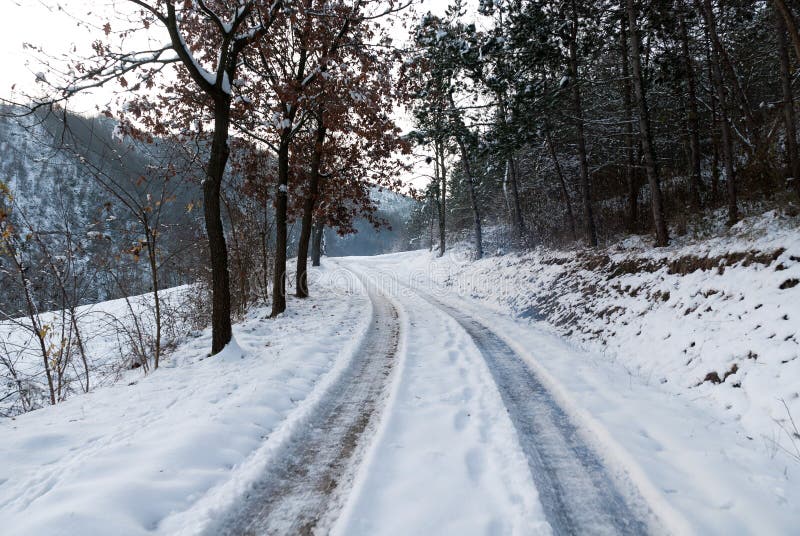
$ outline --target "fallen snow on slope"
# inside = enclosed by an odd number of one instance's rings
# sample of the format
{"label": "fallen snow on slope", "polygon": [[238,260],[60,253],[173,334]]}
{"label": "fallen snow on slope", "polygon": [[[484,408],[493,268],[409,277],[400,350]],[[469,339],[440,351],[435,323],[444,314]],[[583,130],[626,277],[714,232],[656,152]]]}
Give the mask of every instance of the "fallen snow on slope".
{"label": "fallen snow on slope", "polygon": [[618,361],[628,373],[659,389],[717,409],[723,421],[738,421],[757,447],[800,462],[800,439],[790,417],[800,426],[800,231],[798,219],[770,212],[741,222],[725,235],[711,239],[654,250],[637,237],[604,250],[556,251],[541,248],[529,253],[493,256],[473,263],[463,245],[441,259],[419,255],[409,268],[416,279],[435,281],[442,291],[474,299],[498,312],[536,322],[609,361]]}
{"label": "fallen snow on slope", "polygon": [[[71,326],[72,317],[65,311],[49,311],[39,313],[39,324],[45,328],[45,341],[52,355],[57,356],[61,350],[69,353],[69,366],[64,367],[60,375],[53,370],[56,398],[60,402],[85,391],[87,376],[90,390],[116,383],[123,373],[138,362],[138,354],[133,351],[133,344],[152,344],[155,331],[154,299],[152,293],[80,306],[75,309],[75,321],[80,329],[81,342],[86,358],[86,368],[81,358]],[[49,404],[49,392],[40,350],[29,319],[21,317],[11,320],[0,321],[0,353],[13,364],[14,373],[7,367],[0,367],[0,416],[14,416],[22,411],[18,381],[30,406],[23,410],[37,409]],[[188,317],[193,310],[189,301],[190,285],[160,290],[159,297],[162,319],[162,346],[168,348],[183,340],[192,323]],[[141,334],[142,341],[137,340],[136,333]]]}
{"label": "fallen snow on slope", "polygon": [[133,370],[122,382],[50,407],[0,422],[0,512],[4,532],[17,535],[106,534],[134,535],[152,533],[196,533],[205,523],[227,507],[262,470],[295,426],[301,426],[326,388],[345,367],[372,315],[369,301],[361,289],[323,269],[311,299],[290,303],[289,313],[270,321],[265,310],[256,310],[234,328],[236,343],[214,358],[205,358],[211,340],[208,332],[182,346],[167,359],[160,370],[145,377]]}
{"label": "fallen snow on slope", "polygon": [[[800,287],[793,284],[800,274],[800,231],[795,220],[770,213],[738,225],[728,236],[654,251],[638,240],[597,252],[557,252],[541,249],[525,254],[500,255],[473,262],[468,249],[460,245],[442,260],[425,251],[383,256],[372,261],[386,274],[384,284],[402,294],[404,284],[411,284],[474,316],[497,332],[532,367],[623,483],[632,481],[667,527],[677,534],[788,534],[796,530],[800,493],[800,443],[786,408],[800,423],[798,352],[795,331],[800,311]],[[716,370],[721,383],[706,378]]]}

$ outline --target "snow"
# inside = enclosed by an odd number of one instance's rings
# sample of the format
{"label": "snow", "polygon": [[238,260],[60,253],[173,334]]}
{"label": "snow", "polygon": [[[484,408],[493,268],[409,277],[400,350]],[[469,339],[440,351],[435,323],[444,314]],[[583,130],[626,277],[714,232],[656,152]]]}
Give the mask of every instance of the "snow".
{"label": "snow", "polygon": [[[444,317],[418,296],[400,292],[392,292],[401,315],[401,332],[405,334],[401,347],[402,359],[385,418],[357,479],[349,502],[332,533],[340,535],[475,534],[550,534],[525,459],[499,395],[479,352],[467,334],[450,318]],[[376,277],[384,289],[390,289],[391,279]],[[357,269],[356,262],[341,261],[346,266]]]}
{"label": "snow", "polygon": [[111,527],[120,535],[194,533],[233,501],[260,472],[294,427],[298,426],[346,364],[371,317],[364,290],[348,286],[328,270],[313,270],[315,297],[289,306],[292,312],[270,321],[267,309],[255,310],[234,328],[235,340],[218,356],[206,358],[210,340],[208,331],[179,348],[165,360],[163,367],[148,376],[132,371],[114,386],[100,388],[87,395],[75,396],[60,404],[0,422],[0,515],[5,529],[16,535],[63,534],[103,534]]}
{"label": "snow", "polygon": [[[796,325],[799,286],[786,283],[800,278],[800,233],[796,218],[772,212],[746,221],[715,239],[678,238],[670,248],[653,250],[648,237],[634,237],[600,250],[545,250],[498,255],[472,262],[470,250],[460,243],[441,259],[427,251],[325,260],[323,269],[313,269],[312,298],[290,301],[287,313],[269,320],[265,309],[252,310],[234,329],[235,338],[217,357],[205,358],[210,334],[203,332],[166,357],[162,368],[147,376],[130,370],[116,383],[0,424],[0,517],[11,534],[99,534],[114,526],[114,534],[196,534],[210,529],[286,449],[292,433],[308,423],[352,358],[373,319],[372,306],[351,270],[377,283],[398,310],[401,339],[379,424],[366,435],[350,490],[343,488],[344,506],[332,529],[335,535],[474,534],[552,534],[546,513],[548,489],[538,490],[525,450],[532,440],[515,422],[507,391],[462,320],[466,316],[487,327],[524,362],[604,466],[610,480],[629,504],[646,504],[644,520],[655,534],[788,534],[796,532],[800,487],[800,463],[793,457],[787,410],[799,421]],[[734,363],[738,369],[718,384],[703,379],[712,370],[722,378]],[[441,308],[422,296],[421,291],[446,305]]]}
{"label": "snow", "polygon": [[[178,32],[180,42],[179,43],[185,53],[197,71],[205,80],[210,85],[216,85],[217,79],[217,75],[209,71],[198,62],[190,48],[185,41],[182,34]],[[230,95],[230,83],[226,72],[223,81],[223,90]]]}
{"label": "snow", "polygon": [[[75,319],[79,327],[89,369],[90,386],[102,386],[115,383],[135,359],[129,336],[134,331],[134,313],[145,338],[153,332],[153,293],[76,307]],[[0,394],[0,415],[13,415],[20,410],[17,389],[11,386],[14,380],[21,381],[34,409],[50,403],[40,350],[28,317],[0,321],[0,347],[14,363],[17,379],[13,378],[7,369],[0,370],[0,379],[3,390]],[[174,329],[163,329],[162,341],[166,346],[173,342],[176,332],[184,333],[189,329],[183,317],[173,313],[185,306],[187,286],[161,290],[159,294],[164,318],[170,317],[174,322]],[[72,318],[68,315],[62,316],[61,311],[39,312],[39,324],[45,327],[45,344],[54,352],[62,346],[62,323],[70,324]],[[85,371],[79,357],[73,354],[72,364],[63,371],[60,398],[65,399],[82,392],[85,379]],[[96,239],[108,238],[105,234],[89,235]]]}
{"label": "snow", "polygon": [[114,127],[112,134],[112,139],[122,144],[125,140],[125,134],[121,124],[117,123]]}
{"label": "snow", "polygon": [[[653,249],[636,237],[601,251],[560,252],[541,249],[524,255],[510,254],[470,263],[462,250],[448,260],[434,262],[438,282],[457,294],[475,297],[491,309],[524,318],[547,320],[553,330],[587,350],[621,362],[633,374],[673,395],[692,398],[721,412],[721,419],[739,423],[749,436],[778,448],[792,448],[777,423],[787,425],[787,406],[796,419],[800,412],[800,364],[796,320],[800,315],[799,286],[789,286],[800,277],[800,234],[796,219],[771,212],[739,223],[726,235],[701,241],[679,240],[669,249]],[[721,380],[735,366],[737,371],[719,385],[703,379],[715,372]]]}
{"label": "snow", "polygon": [[[800,411],[797,392],[800,376],[794,321],[799,313],[798,287],[779,288],[799,275],[800,235],[795,219],[770,213],[744,222],[724,236],[699,241],[681,240],[668,250],[653,250],[646,241],[633,239],[598,253],[538,250],[524,254],[507,254],[472,262],[471,251],[461,244],[440,260],[427,250],[359,260],[381,271],[385,286],[403,294],[404,284],[420,288],[483,321],[521,355],[578,424],[587,441],[595,447],[620,483],[644,497],[664,525],[673,533],[792,533],[796,528],[796,513],[800,498],[800,471],[786,407],[797,422]],[[725,268],[671,274],[666,266],[652,271],[614,271],[606,265],[592,267],[592,260],[605,254],[619,265],[627,260],[674,261],[692,256],[714,258],[738,252],[776,252],[784,251],[769,261],[728,260]],[[386,478],[363,493],[367,505],[379,504],[380,496],[404,485]],[[702,382],[707,372],[714,370],[722,377],[735,361],[740,368],[723,383]],[[426,356],[426,367],[442,352],[434,348]],[[402,441],[395,445],[400,456],[410,447]],[[428,326],[434,320],[427,319],[417,323]]]}

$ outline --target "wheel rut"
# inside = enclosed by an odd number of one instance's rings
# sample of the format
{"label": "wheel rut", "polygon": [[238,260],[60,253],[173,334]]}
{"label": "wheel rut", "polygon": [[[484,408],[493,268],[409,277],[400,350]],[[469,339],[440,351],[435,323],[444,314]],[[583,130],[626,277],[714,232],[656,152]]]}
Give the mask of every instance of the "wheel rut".
{"label": "wheel rut", "polygon": [[548,521],[555,534],[632,535],[649,534],[651,530],[645,519],[651,516],[650,509],[642,499],[632,492],[624,497],[597,454],[585,442],[571,419],[529,367],[508,344],[489,328],[469,315],[440,301],[423,291],[412,289],[427,302],[455,320],[470,336],[482,354],[496,384],[518,436]]}
{"label": "wheel rut", "polygon": [[324,533],[338,511],[350,485],[360,448],[368,440],[369,432],[377,422],[399,344],[400,329],[397,309],[368,280],[362,279],[374,308],[372,323],[347,369],[330,389],[318,406],[318,411],[292,435],[279,458],[271,465],[243,498],[212,531],[216,535],[306,535]]}

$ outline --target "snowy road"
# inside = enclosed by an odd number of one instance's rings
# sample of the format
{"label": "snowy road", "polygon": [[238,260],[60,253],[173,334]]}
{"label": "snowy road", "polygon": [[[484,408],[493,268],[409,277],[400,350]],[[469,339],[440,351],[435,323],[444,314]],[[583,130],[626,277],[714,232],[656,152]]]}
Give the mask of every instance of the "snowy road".
{"label": "snowy road", "polygon": [[340,534],[642,534],[650,533],[653,514],[632,489],[620,494],[599,459],[583,441],[568,416],[518,355],[486,325],[424,292],[403,284],[393,274],[368,265],[357,267],[398,300],[408,318],[407,362],[382,433],[336,531]]}
{"label": "snowy road", "polygon": [[204,358],[210,333],[194,337],[173,353],[158,372],[143,377],[133,370],[118,384],[0,424],[0,514],[5,534],[166,535],[227,534],[329,534],[341,536],[527,536],[558,534],[796,534],[799,485],[779,459],[767,458],[739,428],[683,399],[670,396],[617,364],[581,351],[539,325],[494,309],[470,294],[439,283],[449,277],[425,251],[375,257],[331,259],[315,271],[315,293],[278,318],[267,320],[265,310],[254,310],[235,329],[237,342],[212,360]]}
{"label": "snowy road", "polygon": [[325,531],[325,524],[334,520],[349,485],[348,479],[359,450],[364,444],[377,419],[387,380],[390,375],[398,345],[399,330],[397,310],[369,281],[363,281],[373,307],[373,318],[349,367],[327,393],[315,415],[291,437],[284,451],[262,477],[228,514],[223,521],[208,528],[207,534],[260,535],[311,534]]}
{"label": "snowy road", "polygon": [[643,534],[647,532],[646,525],[626,503],[597,456],[584,442],[569,417],[530,369],[510,347],[488,327],[461,311],[436,301],[433,297],[423,294],[424,298],[455,319],[471,337],[486,361],[508,411],[528,461],[533,479],[539,491],[539,497],[550,525],[556,534]]}

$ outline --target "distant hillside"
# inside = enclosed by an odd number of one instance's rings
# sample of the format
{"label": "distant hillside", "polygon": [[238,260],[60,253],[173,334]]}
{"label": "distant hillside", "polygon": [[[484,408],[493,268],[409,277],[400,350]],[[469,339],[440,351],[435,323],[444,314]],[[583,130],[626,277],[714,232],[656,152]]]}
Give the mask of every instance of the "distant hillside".
{"label": "distant hillside", "polygon": [[[174,286],[194,281],[198,276],[196,259],[205,253],[200,209],[191,211],[185,208],[198,205],[199,187],[191,180],[182,180],[181,173],[193,178],[202,173],[178,147],[159,140],[146,144],[119,139],[114,121],[103,117],[87,118],[68,114],[66,130],[61,116],[40,114],[21,118],[7,117],[20,109],[0,108],[0,176],[14,195],[13,220],[18,229],[44,237],[52,254],[60,257],[73,256],[77,259],[73,275],[81,279],[81,303],[93,303],[150,290],[146,263],[139,258],[141,228],[124,203],[107,189],[108,184],[128,199],[144,202],[160,194],[162,187],[169,187],[169,203],[160,216],[160,232],[165,235],[159,247],[161,257],[169,259],[160,269],[163,286]],[[378,229],[364,219],[356,220],[354,234],[340,237],[332,228],[325,231],[325,253],[330,256],[371,255],[409,249],[408,220],[417,202],[403,195],[375,188],[372,195],[379,205],[376,217],[388,224]],[[0,294],[0,311],[20,311],[22,297],[18,289]],[[48,310],[56,300],[43,282],[34,289],[40,306]],[[17,287],[13,270],[3,270],[3,259],[0,255],[0,285],[10,289]],[[28,264],[43,267],[36,244],[27,243]],[[295,225],[290,237],[290,254],[294,254],[299,225]],[[73,251],[65,251],[68,233]],[[117,283],[121,278],[127,282],[125,290]],[[165,170],[175,168],[175,178]]]}
{"label": "distant hillside", "polygon": [[[61,116],[41,114],[17,118],[8,116],[21,110],[5,107],[0,112],[0,177],[8,186],[13,196],[11,220],[23,239],[19,248],[29,266],[43,268],[42,247],[56,258],[75,258],[69,276],[80,279],[81,303],[91,303],[150,290],[146,278],[139,276],[146,268],[135,253],[142,234],[126,205],[96,178],[100,177],[130,202],[146,202],[159,194],[165,185],[163,160],[175,160],[172,149],[165,143],[137,144],[121,141],[115,135],[115,122],[104,118],[86,118],[67,114],[66,129]],[[189,214],[183,209],[196,194],[196,186],[174,179],[168,186],[170,206],[161,212],[160,226],[164,231],[181,228],[181,238],[162,242],[167,256],[176,247],[184,248],[188,239],[200,230],[198,214]],[[9,290],[0,294],[0,310],[11,313],[20,307],[21,296],[8,278],[15,278],[13,270],[0,269],[0,285]],[[170,284],[184,283],[176,260],[163,267],[164,282]],[[35,282],[33,290],[41,308],[48,308],[52,290]],[[117,282],[123,272],[128,275],[124,290]],[[9,259],[0,257],[0,268],[9,265]],[[191,254],[181,259],[191,263]],[[42,245],[32,238],[34,231]],[[112,265],[119,273],[110,274]],[[34,268],[32,275],[35,281],[37,272]]]}
{"label": "distant hillside", "polygon": [[386,221],[389,226],[378,229],[363,219],[358,221],[355,226],[357,233],[340,237],[334,230],[329,229],[325,230],[325,253],[330,256],[348,256],[371,255],[411,250],[411,241],[407,231],[407,224],[412,211],[418,202],[407,196],[386,190],[375,188],[372,193],[372,197],[379,205],[377,217]]}

